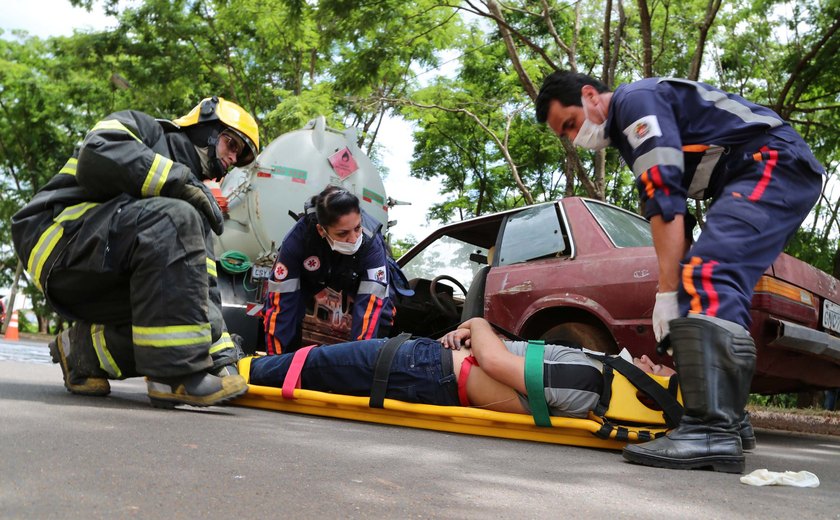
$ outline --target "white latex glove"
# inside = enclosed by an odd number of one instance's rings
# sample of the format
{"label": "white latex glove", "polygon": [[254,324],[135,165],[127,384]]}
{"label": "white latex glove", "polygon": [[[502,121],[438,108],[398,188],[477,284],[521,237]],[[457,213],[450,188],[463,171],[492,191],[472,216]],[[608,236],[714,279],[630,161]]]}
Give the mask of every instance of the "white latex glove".
{"label": "white latex glove", "polygon": [[656,299],[652,317],[652,322],[655,339],[659,341],[669,334],[669,322],[679,317],[679,309],[676,290],[669,292],[660,292],[656,294]]}

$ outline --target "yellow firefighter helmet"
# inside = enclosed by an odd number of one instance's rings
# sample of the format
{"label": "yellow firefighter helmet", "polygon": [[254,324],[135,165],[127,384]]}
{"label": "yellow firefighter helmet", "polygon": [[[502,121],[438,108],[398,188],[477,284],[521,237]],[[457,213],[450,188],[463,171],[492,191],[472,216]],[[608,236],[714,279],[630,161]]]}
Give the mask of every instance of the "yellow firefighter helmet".
{"label": "yellow firefighter helmet", "polygon": [[237,104],[217,96],[204,99],[186,115],[172,121],[181,128],[217,121],[238,135],[247,144],[247,152],[243,152],[237,159],[236,166],[246,166],[254,160],[259,150],[259,133],[256,121],[250,114]]}

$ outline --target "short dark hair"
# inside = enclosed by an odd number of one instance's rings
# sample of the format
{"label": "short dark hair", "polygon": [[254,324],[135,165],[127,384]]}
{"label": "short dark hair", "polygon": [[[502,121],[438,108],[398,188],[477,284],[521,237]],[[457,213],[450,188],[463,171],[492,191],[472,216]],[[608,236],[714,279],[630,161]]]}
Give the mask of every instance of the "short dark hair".
{"label": "short dark hair", "polygon": [[313,198],[318,223],[323,227],[331,226],[337,222],[341,217],[351,213],[360,213],[360,206],[359,199],[353,194],[344,188],[339,186],[329,185],[323,191]]}
{"label": "short dark hair", "polygon": [[561,70],[552,73],[544,79],[535,103],[536,116],[538,123],[546,123],[551,101],[556,100],[565,106],[581,106],[581,89],[586,85],[591,85],[600,93],[610,92],[609,88],[602,82],[585,74]]}

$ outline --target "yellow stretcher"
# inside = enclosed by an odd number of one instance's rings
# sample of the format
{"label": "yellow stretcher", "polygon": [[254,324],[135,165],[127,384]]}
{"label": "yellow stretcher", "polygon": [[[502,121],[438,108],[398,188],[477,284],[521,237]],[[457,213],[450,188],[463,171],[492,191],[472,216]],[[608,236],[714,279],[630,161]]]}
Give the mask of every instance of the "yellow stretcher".
{"label": "yellow stretcher", "polygon": [[[250,385],[247,393],[231,402],[236,405],[248,407],[434,430],[530,441],[619,450],[629,442],[642,442],[667,432],[662,412],[651,409],[636,399],[636,388],[627,379],[617,374],[612,383],[612,400],[604,419],[591,414],[587,419],[551,417],[551,427],[537,426],[529,415],[500,412],[456,406],[443,406],[409,403],[385,398],[383,408],[369,408],[369,397],[349,396],[295,388],[293,399],[283,399],[281,388]],[[239,360],[239,373],[249,380],[251,356]],[[668,387],[668,378],[650,376],[664,388]]]}

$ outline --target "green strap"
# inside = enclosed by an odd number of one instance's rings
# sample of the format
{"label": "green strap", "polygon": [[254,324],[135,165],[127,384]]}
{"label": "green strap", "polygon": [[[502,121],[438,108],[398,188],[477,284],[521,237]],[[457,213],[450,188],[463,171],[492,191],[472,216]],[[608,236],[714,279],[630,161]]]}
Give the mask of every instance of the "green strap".
{"label": "green strap", "polygon": [[525,384],[530,408],[536,425],[546,427],[552,426],[549,413],[548,406],[545,399],[544,384],[544,341],[528,341],[525,357]]}

